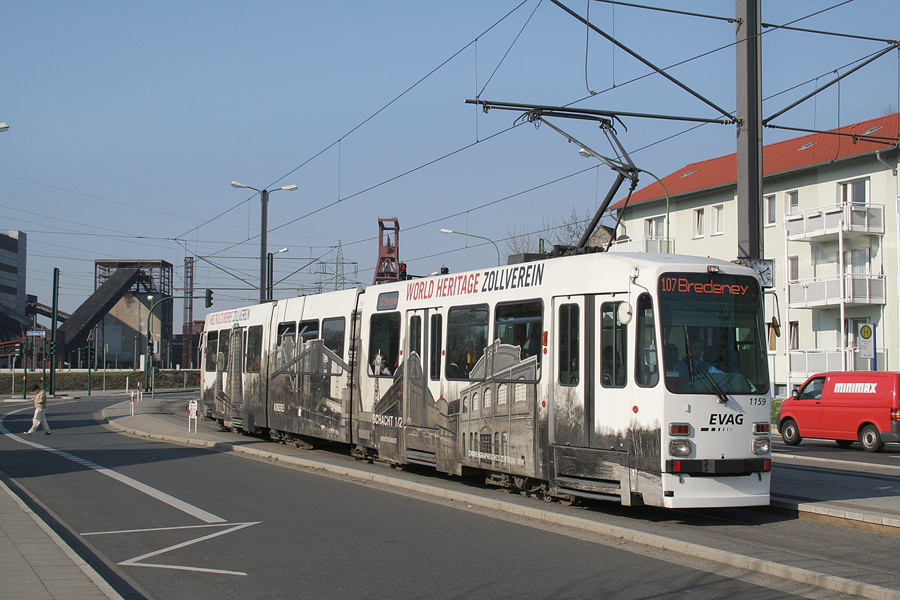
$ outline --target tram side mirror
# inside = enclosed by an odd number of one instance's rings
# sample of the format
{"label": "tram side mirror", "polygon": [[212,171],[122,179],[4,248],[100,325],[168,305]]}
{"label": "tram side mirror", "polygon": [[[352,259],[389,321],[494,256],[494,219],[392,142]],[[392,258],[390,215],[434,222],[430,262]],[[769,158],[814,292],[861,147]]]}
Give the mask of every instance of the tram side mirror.
{"label": "tram side mirror", "polygon": [[776,316],[773,315],[770,325],[771,329],[776,337],[780,337],[781,333],[780,324]]}
{"label": "tram side mirror", "polygon": [[633,311],[632,306],[627,302],[621,302],[618,307],[618,318],[619,322],[626,325],[630,323],[632,319]]}

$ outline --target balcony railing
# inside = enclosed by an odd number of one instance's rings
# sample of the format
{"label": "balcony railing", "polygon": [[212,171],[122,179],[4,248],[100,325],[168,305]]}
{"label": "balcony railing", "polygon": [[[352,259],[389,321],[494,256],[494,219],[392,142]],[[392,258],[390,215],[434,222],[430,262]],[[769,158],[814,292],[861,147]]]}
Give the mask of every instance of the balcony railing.
{"label": "balcony railing", "polygon": [[847,237],[860,234],[865,235],[884,235],[884,209],[883,205],[845,203],[807,209],[797,212],[785,214],[786,233],[789,240],[825,241],[836,238],[842,230]]}
{"label": "balcony railing", "polygon": [[675,241],[672,237],[667,241],[665,237],[659,237],[647,236],[649,237],[629,238],[621,239],[614,241],[610,247],[610,252],[627,252],[658,253],[663,254],[675,252]]}
{"label": "balcony railing", "polygon": [[[839,348],[831,349],[817,349],[803,350],[799,349],[790,351],[790,377],[796,379],[804,379],[814,374],[823,372],[843,370],[842,354],[847,353],[847,371],[866,371],[871,370],[871,359],[860,358],[858,349],[854,348],[843,349]],[[888,349],[876,349],[877,366],[879,370],[885,370],[887,366],[888,354]]]}
{"label": "balcony railing", "polygon": [[842,296],[841,284],[843,279],[844,287],[843,300],[845,305],[859,305],[886,304],[884,276],[861,273],[849,273],[844,275],[836,275],[795,281],[789,283],[788,303],[791,308],[805,308],[831,306],[837,306],[841,304]]}

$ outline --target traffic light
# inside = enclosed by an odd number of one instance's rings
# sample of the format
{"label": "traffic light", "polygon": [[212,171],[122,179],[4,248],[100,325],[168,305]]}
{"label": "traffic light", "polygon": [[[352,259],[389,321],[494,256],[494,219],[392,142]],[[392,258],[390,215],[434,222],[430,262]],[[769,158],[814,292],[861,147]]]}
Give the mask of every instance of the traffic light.
{"label": "traffic light", "polygon": [[55,356],[56,352],[56,341],[54,340],[50,340],[47,345],[47,351],[51,356]]}
{"label": "traffic light", "polygon": [[27,349],[25,340],[23,340],[19,342],[18,349],[19,356],[25,356],[27,352]]}
{"label": "traffic light", "polygon": [[93,362],[95,358],[96,349],[94,345],[90,344],[87,349],[87,353],[88,361]]}
{"label": "traffic light", "polygon": [[206,289],[205,296],[205,307],[208,308],[212,306],[213,304],[213,290],[209,289]]}
{"label": "traffic light", "polygon": [[400,281],[404,281],[408,279],[407,270],[407,266],[405,262],[401,262],[399,265],[399,279]]}

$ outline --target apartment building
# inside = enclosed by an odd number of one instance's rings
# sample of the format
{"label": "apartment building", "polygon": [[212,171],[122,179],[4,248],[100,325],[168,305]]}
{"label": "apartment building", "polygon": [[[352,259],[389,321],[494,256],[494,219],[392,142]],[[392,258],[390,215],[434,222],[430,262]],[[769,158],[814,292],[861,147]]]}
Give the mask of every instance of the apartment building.
{"label": "apartment building", "polygon": [[[780,337],[768,326],[770,369],[776,395],[782,396],[812,373],[828,370],[900,370],[900,179],[898,173],[900,134],[900,112],[821,133],[816,133],[764,146],[761,213],[763,256],[775,261],[773,285],[766,293],[766,320],[776,316],[781,324]],[[624,212],[614,251],[674,252],[733,260],[737,255],[736,153],[688,165],[662,179],[634,192],[626,207],[623,200],[613,207]],[[867,359],[860,350],[859,327],[869,323],[874,331],[874,359]]]}

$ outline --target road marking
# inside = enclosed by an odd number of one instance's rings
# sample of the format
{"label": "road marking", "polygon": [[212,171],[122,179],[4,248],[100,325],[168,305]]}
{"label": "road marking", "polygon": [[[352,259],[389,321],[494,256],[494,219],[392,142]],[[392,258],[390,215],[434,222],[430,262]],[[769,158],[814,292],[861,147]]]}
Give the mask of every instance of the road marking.
{"label": "road marking", "polygon": [[103,466],[63,451],[37,443],[13,434],[6,429],[3,422],[6,416],[27,410],[27,407],[9,413],[0,420],[0,432],[12,440],[25,445],[54,454],[88,468],[146,494],[196,518],[207,523],[225,523],[226,520],[136,480]]}
{"label": "road marking", "polygon": [[125,533],[138,533],[200,528],[219,527],[228,527],[230,528],[151,552],[117,563],[121,566],[132,566],[167,569],[218,574],[246,576],[246,572],[179,565],[140,562],[146,559],[202,542],[246,528],[261,523],[259,522],[247,522],[245,523],[170,527],[82,533],[81,536],[104,535],[113,535]]}

